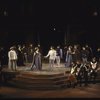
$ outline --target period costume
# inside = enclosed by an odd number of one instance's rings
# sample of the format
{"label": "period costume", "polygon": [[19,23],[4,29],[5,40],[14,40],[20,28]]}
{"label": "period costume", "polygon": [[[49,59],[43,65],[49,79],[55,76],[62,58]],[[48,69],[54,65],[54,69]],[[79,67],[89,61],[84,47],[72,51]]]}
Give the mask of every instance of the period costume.
{"label": "period costume", "polygon": [[84,46],[81,52],[81,56],[83,63],[87,63],[88,57],[89,52],[87,51],[85,47]]}
{"label": "period costume", "polygon": [[60,51],[60,47],[57,47],[56,52],[56,62],[58,67],[60,65],[60,61],[61,57],[60,54],[61,56]]}
{"label": "period costume", "polygon": [[51,51],[50,49],[48,53],[46,57],[45,55],[45,58],[49,57],[49,65],[51,71],[54,66],[54,62],[56,58],[56,50],[54,50],[51,46]]}
{"label": "period costume", "polygon": [[42,70],[42,65],[41,62],[42,64],[41,59],[41,53],[39,51],[35,51],[33,56],[33,60],[31,68],[33,70]]}
{"label": "period costume", "polygon": [[17,64],[19,66],[24,66],[24,61],[23,54],[21,46],[19,46],[17,52],[18,57]]}
{"label": "period costume", "polygon": [[71,86],[75,87],[77,83],[77,79],[75,74],[77,69],[76,63],[75,65],[74,63],[71,67],[71,69],[70,73],[68,77],[68,82],[69,80],[70,86]]}
{"label": "period costume", "polygon": [[98,65],[97,61],[91,61],[90,64],[91,65],[90,68],[90,80],[93,80],[93,83],[95,83],[95,80],[97,76],[98,66]]}
{"label": "period costume", "polygon": [[31,44],[28,49],[28,63],[32,63],[32,62],[34,51],[33,45]]}
{"label": "period costume", "polygon": [[22,49],[23,57],[24,63],[28,63],[28,52],[27,54],[28,50],[25,45],[24,45]]}
{"label": "period costume", "polygon": [[10,69],[16,71],[17,65],[17,54],[15,50],[14,51],[14,47],[11,47],[9,52],[8,52],[9,64],[8,62],[9,66],[8,64],[9,68]]}
{"label": "period costume", "polygon": [[65,62],[65,67],[70,67],[70,66],[72,62],[72,51],[70,47],[69,47],[67,51]]}
{"label": "period costume", "polygon": [[85,86],[89,85],[88,84],[88,76],[89,66],[84,63],[80,63],[82,64],[78,64],[77,67],[77,73],[76,74],[79,85],[81,86],[84,80]]}

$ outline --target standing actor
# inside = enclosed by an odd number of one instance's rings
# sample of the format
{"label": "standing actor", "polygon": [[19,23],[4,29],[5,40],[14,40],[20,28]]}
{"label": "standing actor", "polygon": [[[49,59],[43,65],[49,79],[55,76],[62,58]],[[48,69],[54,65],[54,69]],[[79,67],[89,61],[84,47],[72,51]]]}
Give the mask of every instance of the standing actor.
{"label": "standing actor", "polygon": [[90,80],[94,79],[93,80],[93,82],[94,84],[97,76],[98,67],[98,63],[95,57],[91,59],[93,60],[90,62]]}
{"label": "standing actor", "polygon": [[45,58],[49,57],[49,62],[50,70],[53,70],[54,64],[54,62],[56,58],[56,50],[54,50],[54,49],[51,45],[51,47],[47,55],[46,57],[45,55]]}
{"label": "standing actor", "polygon": [[[32,63],[31,70],[35,69],[38,70],[42,70],[42,68],[41,64],[42,66],[41,61],[41,53],[39,52],[39,48],[37,47],[36,46],[35,51],[33,57],[33,62]],[[34,69],[34,67],[35,67],[35,68]]]}
{"label": "standing actor", "polygon": [[61,47],[57,46],[56,53],[56,60],[57,66],[60,66],[60,57],[61,59],[60,54],[60,48]]}
{"label": "standing actor", "polygon": [[9,65],[9,69],[16,71],[17,65],[17,54],[14,47],[11,47],[9,52],[8,53],[9,63],[8,67]]}

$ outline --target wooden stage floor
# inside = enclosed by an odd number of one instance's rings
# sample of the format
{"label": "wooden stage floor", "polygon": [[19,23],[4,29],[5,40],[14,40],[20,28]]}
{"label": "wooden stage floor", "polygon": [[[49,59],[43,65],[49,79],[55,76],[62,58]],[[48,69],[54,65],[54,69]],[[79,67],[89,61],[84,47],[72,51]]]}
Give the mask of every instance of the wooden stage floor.
{"label": "wooden stage floor", "polygon": [[[56,74],[68,72],[70,71],[70,68],[66,67],[68,68],[65,68],[64,64],[60,64],[60,66],[53,65],[55,66],[51,69],[53,70],[50,70],[49,65],[50,64],[43,63],[42,66],[42,70],[41,71],[35,70],[31,70],[31,63],[27,63],[27,64],[24,65],[26,66],[18,66],[17,68],[17,72],[25,72],[29,73],[33,74],[31,73],[36,74],[48,75],[51,74]],[[12,70],[8,69],[8,66],[6,66],[3,70],[3,71],[12,72]]]}

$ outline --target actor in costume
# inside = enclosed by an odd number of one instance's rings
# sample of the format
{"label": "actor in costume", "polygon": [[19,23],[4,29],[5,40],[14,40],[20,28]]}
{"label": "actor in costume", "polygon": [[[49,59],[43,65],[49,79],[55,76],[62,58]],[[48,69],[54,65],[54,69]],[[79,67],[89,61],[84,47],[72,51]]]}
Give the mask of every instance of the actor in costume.
{"label": "actor in costume", "polygon": [[98,61],[97,63],[95,56],[90,63],[91,67],[90,65],[90,80],[94,79],[93,80],[93,83],[95,83],[95,80],[97,76],[98,66]]}
{"label": "actor in costume", "polygon": [[53,70],[54,64],[54,62],[56,58],[56,51],[51,45],[51,47],[47,55],[46,57],[45,55],[45,58],[49,57],[49,62],[50,70]]}
{"label": "actor in costume", "polygon": [[33,57],[33,62],[32,63],[31,70],[35,69],[36,70],[42,70],[42,66],[41,62],[42,64],[41,59],[41,53],[39,52],[39,48],[37,47],[36,46],[35,51]]}
{"label": "actor in costume", "polygon": [[17,65],[17,54],[14,47],[11,47],[9,52],[8,53],[9,63],[8,67],[9,65],[9,69],[16,71]]}
{"label": "actor in costume", "polygon": [[77,70],[77,67],[75,62],[72,62],[71,65],[71,69],[70,73],[68,77],[68,79],[70,86],[75,87],[77,83],[76,75],[75,74]]}

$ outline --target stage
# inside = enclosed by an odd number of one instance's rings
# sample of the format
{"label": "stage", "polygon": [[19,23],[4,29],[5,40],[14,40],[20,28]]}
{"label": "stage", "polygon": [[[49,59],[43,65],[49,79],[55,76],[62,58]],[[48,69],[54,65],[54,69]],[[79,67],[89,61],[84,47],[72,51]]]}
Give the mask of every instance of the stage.
{"label": "stage", "polygon": [[[7,86],[19,88],[36,90],[46,90],[50,89],[48,90],[65,89],[63,88],[68,87],[69,83],[68,77],[70,72],[70,68],[67,67],[66,69],[63,63],[59,66],[56,66],[56,64],[53,68],[53,70],[50,70],[49,65],[48,63],[43,63],[42,65],[42,69],[41,71],[35,70],[31,70],[31,64],[29,63],[27,64],[24,65],[26,66],[19,66],[17,67],[17,71],[15,71],[9,70],[7,66],[4,68],[3,68],[2,72],[2,76],[3,84],[5,84]],[[98,76],[96,81],[99,82],[100,82],[100,66],[99,69]]]}
{"label": "stage", "polygon": [[[17,71],[16,72],[24,72],[34,74],[39,74],[48,75],[62,73],[69,72],[70,70],[69,66],[68,68],[67,66],[66,69],[63,63],[61,64],[59,65],[61,66],[57,66],[56,63],[53,68],[52,67],[52,71],[51,69],[50,71],[49,64],[45,63],[42,64],[42,70],[41,71],[37,70],[31,70],[31,63],[26,63],[25,66],[17,66]],[[16,71],[13,71],[7,68],[9,67],[7,65],[4,69],[3,67],[3,71],[8,72],[14,72]]]}
{"label": "stage", "polygon": [[29,63],[27,64],[24,65],[26,66],[19,66],[17,67],[17,71],[13,71],[9,69],[8,69],[7,65],[4,69],[3,67],[2,73],[3,77],[2,79],[5,84],[6,82],[6,85],[8,85],[20,88],[33,89],[59,89],[62,87],[66,86],[67,80],[67,78],[70,72],[70,68],[65,68],[64,64],[62,64],[59,66],[53,65],[55,66],[51,69],[53,70],[50,70],[49,64],[45,63],[42,64],[42,69],[41,71],[35,70],[31,70],[31,64]]}

